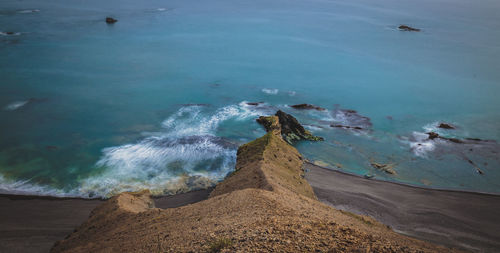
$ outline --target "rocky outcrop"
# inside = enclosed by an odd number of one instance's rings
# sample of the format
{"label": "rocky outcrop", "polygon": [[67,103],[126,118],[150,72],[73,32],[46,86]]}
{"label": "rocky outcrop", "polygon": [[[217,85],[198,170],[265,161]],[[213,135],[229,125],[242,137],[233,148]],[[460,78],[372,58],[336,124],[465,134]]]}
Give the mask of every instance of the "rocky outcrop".
{"label": "rocky outcrop", "polygon": [[289,106],[295,109],[310,110],[312,110],[325,111],[326,109],[321,107],[310,104],[298,104],[294,105]]}
{"label": "rocky outcrop", "polygon": [[405,25],[401,25],[397,28],[400,30],[405,31],[411,31],[418,32],[422,30],[415,28]]}
{"label": "rocky outcrop", "polygon": [[280,133],[283,139],[290,144],[294,144],[296,142],[301,140],[320,141],[325,140],[321,137],[313,135],[300,124],[295,117],[280,110],[276,112],[276,116],[262,116],[257,119],[257,122],[263,125],[267,132],[279,130]]}
{"label": "rocky outcrop", "polygon": [[281,134],[284,140],[290,144],[294,143],[301,140],[320,141],[325,140],[321,137],[313,135],[300,124],[295,117],[280,110],[278,110],[275,115],[278,117],[281,128]]}
{"label": "rocky outcrop", "polygon": [[118,20],[111,17],[106,17],[105,22],[108,24],[113,24],[117,22]]}

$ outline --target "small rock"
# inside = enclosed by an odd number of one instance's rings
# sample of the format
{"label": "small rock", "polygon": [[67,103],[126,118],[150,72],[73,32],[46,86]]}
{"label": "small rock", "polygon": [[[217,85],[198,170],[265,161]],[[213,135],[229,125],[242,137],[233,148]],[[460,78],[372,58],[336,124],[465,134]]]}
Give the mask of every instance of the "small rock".
{"label": "small rock", "polygon": [[118,20],[115,19],[110,17],[106,17],[105,21],[106,21],[107,24],[113,24],[117,22]]}
{"label": "small rock", "polygon": [[440,123],[438,126],[438,128],[447,129],[455,129],[455,127],[449,124],[445,123]]}
{"label": "small rock", "polygon": [[297,104],[295,105],[294,105],[289,106],[295,109],[305,109],[310,110],[315,109],[313,110],[323,111],[327,109],[321,107],[310,104]]}
{"label": "small rock", "polygon": [[416,28],[415,28],[405,25],[400,25],[398,28],[403,31],[413,31],[418,32],[421,30]]}
{"label": "small rock", "polygon": [[373,162],[372,161],[371,166],[375,168],[383,171],[389,174],[396,174],[396,170],[395,172],[392,168],[395,166],[392,164],[381,164],[379,163]]}
{"label": "small rock", "polygon": [[434,138],[438,138],[440,137],[439,134],[438,134],[434,132],[429,132],[427,133],[429,137],[427,137],[431,140],[436,139]]}
{"label": "small rock", "polygon": [[336,128],[352,129],[359,130],[363,130],[363,128],[358,126],[353,126],[337,125],[333,125],[333,124],[329,126]]}
{"label": "small rock", "polygon": [[262,102],[248,102],[245,104],[252,106],[259,106],[257,105],[264,103]]}

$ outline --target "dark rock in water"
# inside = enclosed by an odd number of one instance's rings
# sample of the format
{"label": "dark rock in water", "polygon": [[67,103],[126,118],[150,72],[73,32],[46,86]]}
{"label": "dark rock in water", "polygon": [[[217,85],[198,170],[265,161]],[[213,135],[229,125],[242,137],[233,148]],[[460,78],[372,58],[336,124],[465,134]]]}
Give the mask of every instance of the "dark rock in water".
{"label": "dark rock in water", "polygon": [[341,128],[348,129],[363,130],[363,128],[362,127],[354,126],[337,125],[336,125],[333,124],[329,126],[332,126],[330,127]]}
{"label": "dark rock in water", "polygon": [[370,131],[372,124],[370,118],[359,114],[356,110],[335,108],[332,112],[333,124],[330,124],[331,127],[335,127],[352,130],[357,130]]}
{"label": "dark rock in water", "polygon": [[468,163],[472,165],[480,175],[484,174],[484,172],[471,160],[467,158],[468,159],[466,159]]}
{"label": "dark rock in water", "polygon": [[107,24],[113,24],[117,22],[118,20],[115,19],[110,17],[106,17],[105,21],[106,21]]}
{"label": "dark rock in water", "polygon": [[369,179],[373,178],[375,176],[371,174],[366,174],[365,173],[364,178]]}
{"label": "dark rock in water", "polygon": [[430,132],[426,133],[430,136],[428,137],[431,141],[432,140],[436,138],[439,138],[440,137],[439,134],[438,134],[434,132]]}
{"label": "dark rock in water", "polygon": [[259,104],[263,104],[263,102],[248,102],[245,104],[253,106],[258,106]]}
{"label": "dark rock in water", "polygon": [[16,32],[12,32],[8,31],[9,32],[5,32],[5,34],[10,35],[14,35],[15,33]]}
{"label": "dark rock in water", "polygon": [[295,117],[280,110],[278,110],[275,115],[278,119],[277,123],[274,116],[262,116],[257,119],[257,122],[264,126],[267,132],[272,131],[280,131],[281,135],[284,140],[290,144],[294,143],[301,140],[320,141],[325,140],[321,137],[313,135],[300,124]]}
{"label": "dark rock in water", "polygon": [[437,138],[444,140],[445,140],[459,144],[461,144],[465,142],[461,140],[456,138],[451,138],[443,137],[438,134],[434,132],[429,132],[425,134],[428,134],[430,140],[433,140]]}
{"label": "dark rock in water", "polygon": [[456,138],[448,138],[440,137],[442,138],[452,142],[460,144],[465,143],[461,140]]}
{"label": "dark rock in water", "polygon": [[466,140],[475,141],[484,141],[482,139],[476,138],[466,138]]}
{"label": "dark rock in water", "polygon": [[389,120],[393,120],[393,117],[391,116],[387,116],[385,117]]}
{"label": "dark rock in water", "polygon": [[371,166],[375,168],[383,171],[389,174],[393,174],[392,175],[396,174],[396,171],[393,170],[394,165],[392,164],[382,164],[374,162],[373,163],[372,161]]}
{"label": "dark rock in water", "polygon": [[310,104],[297,104],[295,105],[294,105],[289,106],[295,109],[303,109],[312,110],[315,109],[313,110],[323,111],[327,109],[321,107]]}
{"label": "dark rock in water", "polygon": [[449,124],[445,123],[440,123],[438,126],[438,128],[447,129],[455,129],[455,127]]}
{"label": "dark rock in water", "polygon": [[45,149],[50,150],[56,150],[59,148],[56,146],[50,145],[45,147],[47,148]]}
{"label": "dark rock in water", "polygon": [[398,28],[403,31],[413,31],[418,32],[421,30],[416,28],[415,28],[405,25],[400,25]]}
{"label": "dark rock in water", "polygon": [[297,141],[304,140],[319,141],[323,141],[324,139],[318,136],[314,136],[299,123],[295,117],[280,110],[278,110],[275,115],[278,117],[281,126],[281,130],[282,136],[284,140],[291,144]]}

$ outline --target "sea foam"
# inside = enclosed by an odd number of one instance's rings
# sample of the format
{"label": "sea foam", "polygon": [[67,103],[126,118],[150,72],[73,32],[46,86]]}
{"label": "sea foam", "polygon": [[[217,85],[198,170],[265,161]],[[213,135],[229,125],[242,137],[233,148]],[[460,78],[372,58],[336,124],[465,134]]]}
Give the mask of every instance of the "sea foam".
{"label": "sea foam", "polygon": [[136,191],[148,189],[155,195],[173,194],[190,190],[208,187],[223,179],[230,172],[234,169],[236,157],[237,144],[215,135],[220,123],[229,120],[242,120],[259,115],[259,108],[253,108],[243,102],[237,105],[231,105],[220,108],[211,114],[206,114],[204,106],[185,106],[163,121],[162,125],[165,131],[146,138],[136,143],[102,149],[103,155],[95,166],[103,170],[98,174],[82,180],[79,191],[81,196],[90,197],[108,197],[124,191]]}

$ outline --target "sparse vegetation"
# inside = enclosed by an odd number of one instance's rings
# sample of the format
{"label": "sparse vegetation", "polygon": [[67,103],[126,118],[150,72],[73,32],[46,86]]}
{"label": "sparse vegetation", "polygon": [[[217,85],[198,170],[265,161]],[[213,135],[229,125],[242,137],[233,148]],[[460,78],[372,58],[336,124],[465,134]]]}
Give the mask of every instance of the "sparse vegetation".
{"label": "sparse vegetation", "polygon": [[219,238],[218,238],[213,241],[209,243],[209,247],[208,252],[213,253],[221,252],[222,249],[230,247],[232,244],[233,243],[231,239],[223,237]]}

